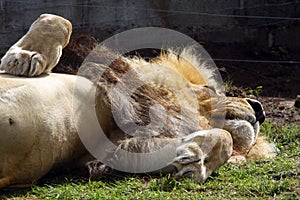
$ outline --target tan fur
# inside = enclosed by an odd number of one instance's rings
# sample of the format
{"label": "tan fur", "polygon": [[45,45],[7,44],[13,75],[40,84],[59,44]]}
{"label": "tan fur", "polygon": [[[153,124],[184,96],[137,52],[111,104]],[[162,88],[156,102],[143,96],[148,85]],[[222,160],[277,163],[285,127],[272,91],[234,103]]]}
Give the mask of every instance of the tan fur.
{"label": "tan fur", "polygon": [[[109,118],[109,120],[115,120],[119,121],[119,125],[113,127],[126,126],[127,121],[132,121],[137,122],[142,119],[139,123],[149,123],[148,108],[152,106],[154,102],[147,101],[148,98],[155,100],[155,102],[163,106],[169,115],[165,124],[179,124],[184,120],[184,125],[182,129],[178,130],[175,126],[167,126],[163,133],[157,133],[153,130],[147,130],[146,135],[154,135],[156,139],[150,138],[136,137],[126,136],[126,132],[120,130],[108,131],[109,138],[114,138],[115,143],[119,145],[119,149],[137,152],[148,152],[162,146],[171,138],[180,138],[188,137],[192,133],[201,130],[207,130],[215,128],[221,128],[216,130],[220,133],[228,131],[233,139],[233,148],[235,159],[238,156],[244,159],[256,141],[260,123],[259,119],[264,115],[263,109],[260,103],[255,100],[240,98],[225,97],[216,93],[217,88],[204,87],[191,82],[189,79],[189,73],[184,73],[186,65],[182,65],[181,58],[176,57],[173,52],[164,55],[153,60],[149,63],[140,58],[125,58],[121,56],[116,56],[114,62],[106,63],[107,60],[105,55],[111,55],[111,51],[104,47],[100,47],[92,53],[96,55],[90,60],[88,59],[86,65],[93,70],[84,74],[90,78],[95,71],[107,71],[103,77],[98,78],[99,94],[109,94],[109,88],[113,87],[117,84],[121,85],[121,91],[117,90],[109,96],[102,96],[103,106],[101,109],[109,110],[108,108],[119,110],[121,109],[120,113],[127,113],[128,119],[123,120],[124,116],[117,119]],[[204,181],[210,173],[214,170],[213,166],[220,166],[231,156],[225,154],[218,159],[208,159],[219,152],[225,152],[225,150],[220,150],[220,146],[216,149],[212,148],[212,154],[203,154],[202,152],[203,146],[198,143],[198,150],[203,157],[210,161],[203,167],[201,163],[192,161],[183,165],[175,164],[177,170],[182,172],[192,170],[194,174],[198,174],[198,181]],[[164,114],[159,110],[155,110],[155,115],[151,115],[154,121],[164,121]],[[191,144],[196,149],[197,143],[187,144],[186,153],[193,157],[193,153],[189,150]],[[138,90],[130,91],[129,87],[134,87],[142,83],[143,87]],[[207,73],[207,69],[199,67],[199,73],[205,71],[203,74]],[[144,133],[136,132],[129,135],[139,135]],[[135,96],[139,96],[140,101],[136,103]],[[119,96],[116,99],[122,99],[122,103],[115,100],[115,96]],[[128,158],[124,157],[121,162],[126,163]],[[164,58],[172,57],[171,63]],[[226,152],[232,152],[227,145]],[[133,160],[129,160],[128,166],[131,166]],[[217,136],[209,135],[212,140]],[[183,57],[182,59],[186,60],[190,57]],[[127,74],[131,75],[124,79]],[[196,77],[191,74],[193,79]],[[91,80],[97,80],[92,77]],[[181,91],[177,94],[175,91]],[[171,104],[173,108],[169,109]],[[178,173],[182,175],[186,173]],[[179,119],[177,115],[181,116]]]}
{"label": "tan fur", "polygon": [[218,129],[211,129],[206,131],[202,131],[191,134],[185,138],[181,145],[177,149],[177,156],[174,160],[173,165],[177,167],[178,172],[176,172],[175,177],[187,177],[194,178],[194,180],[198,182],[205,181],[210,174],[224,164],[232,154],[232,148],[233,142],[230,133],[224,130]]}
{"label": "tan fur", "polygon": [[262,159],[265,158],[271,158],[275,157],[278,153],[279,149],[276,147],[274,143],[272,143],[268,142],[265,136],[259,136],[256,140],[254,144],[250,150],[247,155],[247,159],[256,160]]}
{"label": "tan fur", "polygon": [[[127,58],[115,54],[105,47],[101,46],[95,49],[82,67],[80,75],[87,77],[58,74],[52,74],[31,78],[0,74],[0,188],[15,185],[31,184],[56,166],[66,165],[74,159],[73,165],[89,161],[90,157],[82,144],[78,134],[83,132],[90,137],[93,144],[102,145],[101,141],[94,141],[91,134],[93,128],[91,119],[95,110],[97,120],[108,138],[115,144],[116,148],[102,153],[118,155],[121,149],[128,152],[145,153],[155,151],[172,142],[176,156],[161,172],[171,172],[177,177],[193,177],[196,182],[205,181],[210,174],[233,156],[231,160],[249,157],[256,159],[262,157],[270,158],[275,155],[269,143],[263,138],[258,137],[259,127],[264,118],[264,112],[260,103],[255,100],[222,96],[222,90],[214,79],[214,71],[209,69],[194,52],[192,47],[188,47],[181,52],[172,51],[148,62],[140,58]],[[9,73],[26,76],[35,76],[50,70],[59,58],[56,50],[66,45],[71,31],[69,22],[59,17],[51,15],[42,15],[32,26],[28,33],[8,51],[2,60],[1,66]],[[36,68],[38,73],[30,73],[30,66],[16,65],[10,66],[11,59],[23,58],[35,52],[45,60],[44,66]],[[101,177],[108,170],[104,164],[97,167],[100,161],[92,161],[91,165],[87,164],[91,177]],[[111,156],[110,160],[118,159],[128,166],[144,165],[138,160],[129,160],[125,157]],[[47,42],[40,43],[42,37],[38,34],[44,29],[49,31],[49,20],[54,23],[56,31],[45,36]],[[124,130],[133,125],[144,128]],[[163,123],[161,129],[154,129],[158,123]],[[42,44],[41,51],[34,49]],[[151,128],[146,128],[151,123]],[[113,110],[119,111],[113,114]],[[79,159],[84,155],[85,159]]]}
{"label": "tan fur", "polygon": [[47,14],[42,14],[31,26],[28,32],[16,43],[10,48],[1,60],[0,70],[4,70],[5,72],[13,75],[26,76],[38,76],[44,73],[50,73],[52,69],[56,66],[60,58],[62,53],[62,49],[68,44],[71,34],[72,30],[72,24],[67,20],[61,17],[55,15]]}
{"label": "tan fur", "polygon": [[152,60],[152,62],[160,65],[164,65],[161,67],[168,67],[172,68],[176,70],[191,83],[200,85],[204,85],[206,84],[205,77],[202,76],[198,71],[196,67],[199,67],[194,65],[184,58],[176,55],[175,53],[173,54],[167,53],[163,53],[162,55],[157,58]]}

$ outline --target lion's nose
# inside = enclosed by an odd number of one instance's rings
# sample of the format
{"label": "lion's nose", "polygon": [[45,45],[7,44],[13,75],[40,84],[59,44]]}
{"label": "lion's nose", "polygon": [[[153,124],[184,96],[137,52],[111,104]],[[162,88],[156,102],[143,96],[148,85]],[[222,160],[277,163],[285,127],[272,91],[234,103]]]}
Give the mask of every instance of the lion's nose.
{"label": "lion's nose", "polygon": [[265,112],[262,105],[259,101],[252,99],[246,98],[247,101],[251,106],[255,112],[256,120],[259,121],[260,125],[261,124],[265,121]]}

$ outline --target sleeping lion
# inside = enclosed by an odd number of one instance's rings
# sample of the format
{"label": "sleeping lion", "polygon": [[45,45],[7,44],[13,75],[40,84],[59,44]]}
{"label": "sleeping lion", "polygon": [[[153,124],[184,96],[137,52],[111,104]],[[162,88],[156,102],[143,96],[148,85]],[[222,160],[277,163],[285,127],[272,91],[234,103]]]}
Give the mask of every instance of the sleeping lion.
{"label": "sleeping lion", "polygon": [[[59,16],[43,14],[35,21],[26,35],[10,48],[2,59],[0,68],[4,71],[0,76],[0,188],[11,186],[22,187],[30,185],[55,167],[82,166],[89,172],[90,179],[98,179],[114,170],[142,173],[147,172],[172,173],[176,178],[188,177],[197,182],[202,182],[217,169],[228,161],[244,160],[248,158],[269,158],[275,155],[273,146],[258,135],[260,124],[266,119],[261,103],[253,99],[225,97],[213,78],[215,73],[205,66],[190,46],[179,52],[170,50],[149,61],[138,58],[124,57],[103,46],[96,48],[82,66],[81,76],[50,73],[51,69],[56,65],[61,55],[61,51],[69,41],[71,30],[71,23]],[[109,149],[103,149],[105,145],[101,137],[95,137],[95,119],[105,137],[113,144]],[[141,154],[160,152],[151,162],[141,160]],[[168,153],[172,159],[158,169],[146,167],[149,165],[163,163]],[[90,150],[99,149],[106,159],[101,159]],[[167,145],[171,146],[168,151],[162,150]]]}

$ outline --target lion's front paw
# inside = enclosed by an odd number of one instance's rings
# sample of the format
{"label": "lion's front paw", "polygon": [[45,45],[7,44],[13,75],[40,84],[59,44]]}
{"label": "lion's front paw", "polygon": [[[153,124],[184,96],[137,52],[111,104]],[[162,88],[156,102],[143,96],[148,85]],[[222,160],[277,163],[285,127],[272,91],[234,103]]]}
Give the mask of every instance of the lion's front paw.
{"label": "lion's front paw", "polygon": [[177,172],[174,177],[187,177],[194,178],[194,182],[202,182],[206,180],[209,175],[214,171],[221,166],[228,160],[232,153],[232,139],[230,135],[227,131],[220,129],[210,129],[212,130],[200,131],[191,134],[187,136],[183,139],[181,144],[176,150],[177,155],[172,164],[174,166],[177,168]]}
{"label": "lion's front paw", "polygon": [[206,172],[206,168],[204,165],[204,160],[206,155],[203,153],[199,146],[196,142],[189,142],[189,143],[179,146],[176,151],[177,151],[177,155],[172,164],[172,165],[176,167],[177,171],[174,175],[175,177],[179,179],[183,177],[195,178],[194,179],[194,181],[198,182],[202,182],[206,180],[207,177]]}
{"label": "lion's front paw", "polygon": [[17,51],[8,51],[1,61],[0,70],[4,70],[5,72],[13,75],[26,76],[37,76],[44,72],[45,67],[45,63],[41,55],[35,52],[24,50],[19,50]]}
{"label": "lion's front paw", "polygon": [[8,74],[23,76],[38,76],[44,73],[50,73],[52,69],[56,66],[60,58],[62,53],[62,49],[68,44],[72,31],[72,24],[67,20],[59,16],[48,14],[43,14],[32,24],[28,32],[8,50],[4,57],[1,60],[0,70],[4,70]]}

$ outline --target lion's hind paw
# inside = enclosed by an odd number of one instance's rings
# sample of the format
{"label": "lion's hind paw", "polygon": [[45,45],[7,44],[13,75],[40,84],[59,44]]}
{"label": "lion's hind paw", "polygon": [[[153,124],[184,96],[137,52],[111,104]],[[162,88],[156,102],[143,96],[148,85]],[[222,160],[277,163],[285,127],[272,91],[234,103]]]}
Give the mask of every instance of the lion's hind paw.
{"label": "lion's hind paw", "polygon": [[93,180],[100,180],[100,179],[109,175],[113,172],[113,169],[108,166],[107,166],[99,161],[100,160],[94,160],[87,163],[86,166],[88,170],[90,179]]}
{"label": "lion's hind paw", "polygon": [[1,61],[0,70],[2,70],[9,74],[21,76],[37,76],[44,72],[43,68],[44,70],[43,60],[40,54],[39,54],[35,52],[24,50],[20,50],[16,51],[8,51]]}

